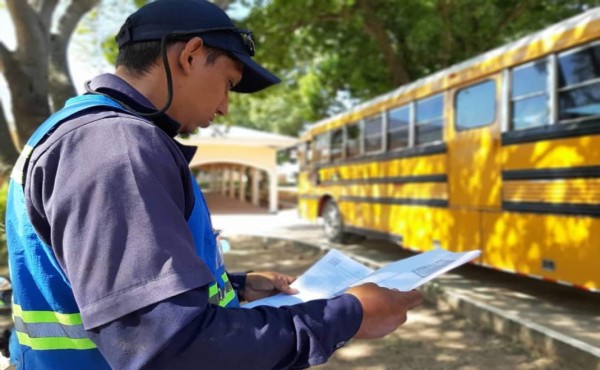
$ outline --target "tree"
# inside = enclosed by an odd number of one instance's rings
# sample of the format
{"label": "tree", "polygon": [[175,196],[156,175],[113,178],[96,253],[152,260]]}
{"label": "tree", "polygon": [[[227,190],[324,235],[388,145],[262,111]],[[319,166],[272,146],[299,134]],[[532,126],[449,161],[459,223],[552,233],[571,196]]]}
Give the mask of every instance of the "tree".
{"label": "tree", "polygon": [[[55,108],[62,107],[67,99],[75,95],[67,58],[67,48],[72,35],[81,18],[98,4],[101,0],[83,0],[71,1],[62,14],[56,15],[60,0],[5,0],[13,23],[17,41],[16,50],[11,51],[0,41],[0,70],[6,79],[12,99],[12,108],[5,107],[0,103],[0,160],[5,166],[13,164],[18,151],[40,123],[44,121]],[[16,142],[13,146],[4,109],[12,109],[16,128]]]}

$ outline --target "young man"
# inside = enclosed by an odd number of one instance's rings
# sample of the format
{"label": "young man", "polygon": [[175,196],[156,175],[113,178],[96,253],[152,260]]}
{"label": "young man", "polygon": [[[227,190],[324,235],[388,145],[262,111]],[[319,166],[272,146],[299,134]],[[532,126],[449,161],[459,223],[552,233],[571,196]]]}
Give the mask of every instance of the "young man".
{"label": "young man", "polygon": [[11,361],[19,369],[242,369],[301,368],[325,362],[333,352],[351,338],[379,338],[391,332],[406,320],[406,311],[422,302],[419,292],[402,293],[368,284],[353,288],[340,297],[280,308],[239,309],[238,296],[254,300],[278,291],[292,294],[289,276],[275,273],[227,274],[219,253],[206,204],[187,167],[195,151],[174,141],[174,135],[209,126],[214,116],[227,114],[229,91],[254,92],[278,82],[277,78],[253,61],[254,47],[250,32],[237,29],[222,10],[205,0],[159,0],[145,6],[129,17],[117,36],[119,51],[116,73],[98,76],[87,85],[88,94],[74,99],[42,125],[28,143],[12,174],[7,217],[7,232],[14,293],[15,330],[11,339]]}

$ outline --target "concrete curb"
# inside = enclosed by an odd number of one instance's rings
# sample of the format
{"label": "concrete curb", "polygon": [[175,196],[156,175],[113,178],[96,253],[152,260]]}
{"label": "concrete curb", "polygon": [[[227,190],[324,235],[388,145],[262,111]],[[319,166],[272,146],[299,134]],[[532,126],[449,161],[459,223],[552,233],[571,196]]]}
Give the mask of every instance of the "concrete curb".
{"label": "concrete curb", "polygon": [[486,304],[469,298],[451,289],[447,289],[436,282],[431,282],[423,285],[423,292],[427,300],[434,303],[441,310],[449,310],[465,317],[476,325],[490,329],[494,332],[510,338],[515,341],[521,343],[527,348],[552,356],[563,359],[569,364],[571,369],[592,370],[600,370],[600,349],[556,331],[505,312]]}
{"label": "concrete curb", "polygon": [[[554,330],[505,312],[482,302],[474,300],[461,294],[455,290],[445,286],[437,280],[425,284],[422,289],[426,300],[434,304],[440,311],[448,310],[465,317],[476,325],[487,328],[498,334],[508,337],[517,342],[521,343],[527,348],[552,356],[560,358],[570,365],[571,369],[594,370],[600,370],[600,349],[579,340],[572,338]],[[298,246],[326,250],[333,249],[328,244],[320,245],[279,236],[233,235],[229,238],[258,238],[264,241],[287,241]],[[358,261],[372,268],[379,268],[384,264],[365,257],[356,255],[351,252],[343,251]]]}

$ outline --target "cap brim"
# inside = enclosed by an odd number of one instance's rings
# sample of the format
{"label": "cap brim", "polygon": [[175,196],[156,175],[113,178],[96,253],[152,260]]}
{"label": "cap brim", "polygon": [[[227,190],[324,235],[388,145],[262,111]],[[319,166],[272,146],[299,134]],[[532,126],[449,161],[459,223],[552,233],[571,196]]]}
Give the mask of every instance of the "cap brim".
{"label": "cap brim", "polygon": [[259,91],[278,83],[282,80],[255,62],[250,56],[236,52],[233,52],[234,56],[244,64],[244,68],[242,78],[240,82],[236,86],[232,88],[232,91],[243,93],[251,93]]}

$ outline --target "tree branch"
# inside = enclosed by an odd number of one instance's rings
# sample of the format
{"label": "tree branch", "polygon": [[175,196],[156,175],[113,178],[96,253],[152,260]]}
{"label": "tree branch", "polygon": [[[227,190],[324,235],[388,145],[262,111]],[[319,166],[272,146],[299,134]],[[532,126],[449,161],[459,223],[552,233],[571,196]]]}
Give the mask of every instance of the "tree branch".
{"label": "tree branch", "polygon": [[0,53],[3,57],[3,74],[6,80],[12,99],[12,110],[15,122],[17,128],[15,145],[20,148],[24,145],[25,141],[33,132],[37,127],[49,114],[47,92],[47,76],[46,67],[40,70],[26,69],[23,62],[20,58],[23,54],[12,53],[6,49],[4,45],[0,43]]}
{"label": "tree branch", "polygon": [[529,5],[529,1],[524,0],[518,2],[516,6],[511,9],[513,10],[501,20],[496,27],[494,35],[499,35],[502,30],[509,24],[522,15],[527,9]]}
{"label": "tree branch", "polygon": [[58,34],[52,34],[51,39],[50,67],[49,80],[50,95],[55,110],[63,106],[67,99],[75,95],[76,93],[71,76],[67,55],[67,47],[74,31],[83,16],[92,9],[99,4],[100,0],[79,0],[71,3],[63,16],[60,20],[58,28]]}
{"label": "tree branch", "polygon": [[5,60],[8,59],[12,58],[11,52],[7,49],[4,43],[0,41],[0,73],[4,73],[6,66],[10,62]]}
{"label": "tree branch", "polygon": [[368,0],[358,0],[356,4],[362,11],[365,28],[366,33],[375,41],[382,53],[392,77],[392,82],[394,86],[399,86],[412,81],[406,67],[405,62],[400,52],[395,52],[393,47],[394,43],[387,31],[383,26],[383,22],[378,18],[374,10]]}
{"label": "tree branch", "polygon": [[68,7],[65,13],[59,21],[58,32],[65,40],[68,43],[76,27],[84,15],[95,7],[100,3],[100,0],[78,0],[76,1],[72,1]]}
{"label": "tree branch", "polygon": [[15,162],[18,156],[18,152],[16,147],[15,147],[5,114],[5,113],[1,99],[0,102],[0,175],[6,173],[7,169],[11,167]]}
{"label": "tree branch", "polygon": [[1,73],[5,74],[10,68],[14,68],[15,64],[16,64],[13,53],[7,48],[6,47],[4,43],[0,42],[0,73]]}
{"label": "tree branch", "polygon": [[48,35],[38,15],[33,8],[29,5],[27,1],[21,0],[6,0],[9,12],[13,21],[18,47],[18,52],[28,55],[24,60],[31,61],[32,64],[38,64],[32,60],[39,60],[40,56],[46,57],[48,48],[48,43],[47,41]]}
{"label": "tree branch", "polygon": [[452,49],[452,41],[453,41],[451,29],[450,13],[452,6],[452,0],[439,0],[437,4],[437,8],[441,14],[443,24],[442,41],[442,48],[441,63],[444,67],[449,65],[451,57]]}
{"label": "tree branch", "polygon": [[42,0],[42,4],[39,8],[39,15],[41,20],[44,25],[45,29],[50,30],[51,28],[51,24],[54,12],[59,1],[60,0]]}
{"label": "tree branch", "polygon": [[231,0],[215,0],[214,3],[214,4],[218,5],[221,9],[226,10],[228,9],[231,3]]}

